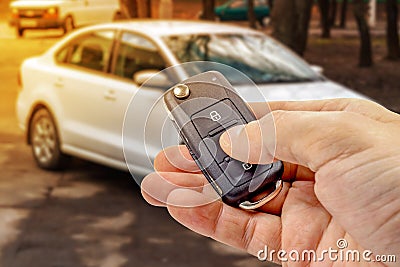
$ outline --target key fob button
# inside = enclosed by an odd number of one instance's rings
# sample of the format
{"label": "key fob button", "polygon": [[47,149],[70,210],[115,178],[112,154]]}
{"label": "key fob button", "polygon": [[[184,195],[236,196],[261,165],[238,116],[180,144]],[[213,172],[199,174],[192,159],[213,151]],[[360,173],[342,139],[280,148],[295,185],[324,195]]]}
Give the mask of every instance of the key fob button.
{"label": "key fob button", "polygon": [[194,124],[196,129],[203,138],[209,135],[213,135],[217,134],[222,131],[228,127],[232,127],[231,123],[234,121],[239,122],[242,124],[246,123],[239,113],[236,108],[228,98],[224,100],[220,101],[215,104],[208,107],[192,115],[191,119]]}
{"label": "key fob button", "polygon": [[252,172],[246,171],[242,168],[242,162],[232,159],[231,158],[229,162],[223,161],[220,165],[220,166],[222,170],[233,186],[237,187],[251,180],[252,178]]}
{"label": "key fob button", "polygon": [[209,138],[205,138],[200,142],[198,146],[198,150],[200,153],[197,159],[204,163],[202,163],[202,168],[206,168],[213,164],[214,160],[213,154],[216,154],[216,151],[221,150],[216,147],[214,141]]}
{"label": "key fob button", "polygon": [[216,135],[211,138],[206,138],[211,141],[212,141],[212,143],[208,142],[207,145],[216,162],[219,163],[223,162],[226,157],[228,157],[228,156],[221,148],[219,142],[220,137],[224,131],[223,131]]}
{"label": "key fob button", "polygon": [[237,187],[242,185],[248,182],[253,179],[260,179],[262,175],[264,175],[272,166],[272,164],[263,165],[259,164],[260,165],[254,165],[247,163],[242,162],[228,157],[230,160],[225,160],[219,165],[233,186]]}

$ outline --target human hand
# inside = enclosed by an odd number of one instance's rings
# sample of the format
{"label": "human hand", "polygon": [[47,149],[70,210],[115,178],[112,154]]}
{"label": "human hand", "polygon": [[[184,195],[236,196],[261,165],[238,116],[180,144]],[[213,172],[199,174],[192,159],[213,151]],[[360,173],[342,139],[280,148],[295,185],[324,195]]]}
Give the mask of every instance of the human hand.
{"label": "human hand", "polygon": [[[190,208],[186,208],[179,205],[191,201],[205,204],[210,192],[178,188],[200,186],[207,183],[184,147],[173,147],[159,154],[155,161],[155,168],[157,172],[146,177],[142,184],[143,195],[149,203],[156,205],[166,205],[171,215],[177,220],[194,231],[235,247],[242,248],[254,255],[267,244],[269,249],[291,251],[315,250],[318,256],[321,251],[330,247],[336,248],[336,241],[341,238],[345,238],[349,245],[348,249],[364,250],[369,249],[378,254],[392,254],[399,257],[400,245],[400,149],[400,117],[371,102],[358,100],[336,100],[301,102],[277,102],[269,103],[273,112],[264,116],[263,112],[265,103],[251,105],[259,120],[240,129],[236,127],[229,130],[221,139],[221,147],[234,158],[252,163],[264,163],[265,155],[272,154],[274,146],[270,144],[270,120],[274,118],[276,130],[276,158],[285,161],[284,188],[279,196],[264,206],[256,213],[246,212],[215,201],[208,204]],[[290,262],[290,266],[304,266],[310,262]],[[243,144],[250,140],[250,146],[235,146],[230,144]],[[380,266],[378,262],[369,264]],[[366,266],[365,262],[359,266]]]}

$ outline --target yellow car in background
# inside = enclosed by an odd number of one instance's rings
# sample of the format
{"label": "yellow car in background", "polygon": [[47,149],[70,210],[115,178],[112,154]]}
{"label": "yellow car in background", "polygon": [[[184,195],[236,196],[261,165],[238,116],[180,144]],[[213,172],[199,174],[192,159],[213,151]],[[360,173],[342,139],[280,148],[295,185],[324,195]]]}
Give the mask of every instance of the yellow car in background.
{"label": "yellow car in background", "polygon": [[111,22],[119,11],[119,0],[16,0],[10,3],[11,17],[10,24],[16,27],[16,32],[18,37],[22,37],[25,30],[38,29],[62,28],[66,33],[77,27],[85,25],[107,22]]}

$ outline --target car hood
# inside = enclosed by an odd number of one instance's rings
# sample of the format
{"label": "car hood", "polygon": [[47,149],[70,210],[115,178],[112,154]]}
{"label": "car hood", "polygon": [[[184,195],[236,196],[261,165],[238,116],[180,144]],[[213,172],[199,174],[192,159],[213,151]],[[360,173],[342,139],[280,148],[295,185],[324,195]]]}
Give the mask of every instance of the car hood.
{"label": "car hood", "polygon": [[22,0],[18,1],[15,1],[10,3],[10,7],[13,8],[41,8],[52,7],[57,5],[61,3],[61,1],[56,1],[42,0],[44,1],[36,0]]}
{"label": "car hood", "polygon": [[299,100],[315,100],[335,98],[354,98],[367,99],[369,98],[343,86],[328,80],[326,81],[286,84],[258,84],[259,93],[255,92],[255,86],[235,86],[235,88],[238,92],[247,102],[268,101],[273,101],[290,100],[294,101]]}

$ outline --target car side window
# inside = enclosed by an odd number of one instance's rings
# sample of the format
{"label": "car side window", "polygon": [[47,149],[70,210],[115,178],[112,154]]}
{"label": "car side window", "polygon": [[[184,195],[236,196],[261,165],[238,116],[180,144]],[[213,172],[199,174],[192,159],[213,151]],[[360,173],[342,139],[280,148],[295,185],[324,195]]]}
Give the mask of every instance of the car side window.
{"label": "car side window", "polygon": [[160,54],[156,46],[149,40],[144,37],[128,32],[124,32],[121,37],[119,48],[116,55],[116,60],[114,69],[113,73],[116,75],[124,78],[133,79],[134,74],[140,71],[147,70],[163,70],[166,66],[165,62],[163,58]]}
{"label": "car side window", "polygon": [[241,8],[246,6],[247,5],[245,1],[241,0],[237,0],[235,1],[230,4],[230,8]]}
{"label": "car side window", "polygon": [[56,61],[60,63],[64,63],[79,66],[88,69],[98,71],[105,71],[108,64],[113,43],[115,34],[114,31],[98,31],[78,38],[74,40],[56,54]]}
{"label": "car side window", "polygon": [[264,0],[258,0],[256,1],[255,2],[255,7],[262,6],[267,6],[267,2]]}

